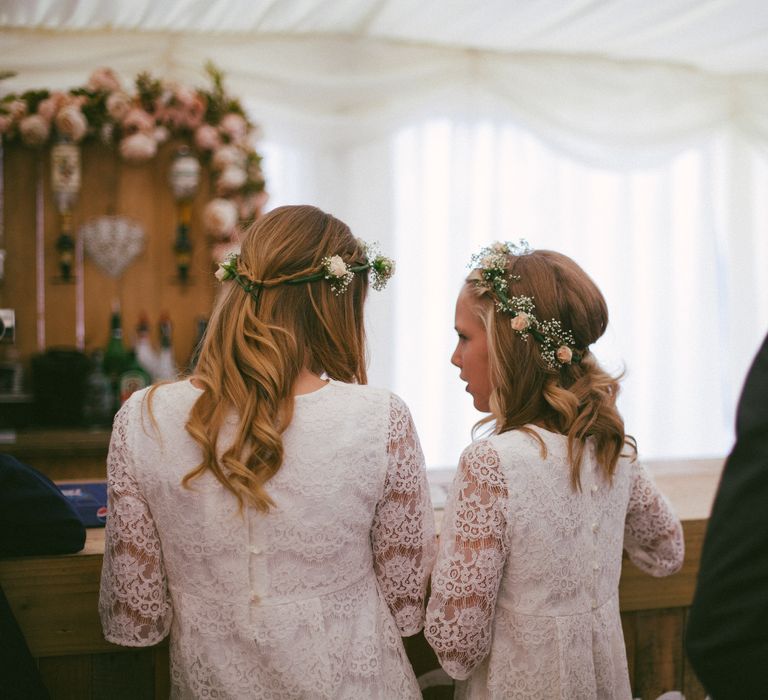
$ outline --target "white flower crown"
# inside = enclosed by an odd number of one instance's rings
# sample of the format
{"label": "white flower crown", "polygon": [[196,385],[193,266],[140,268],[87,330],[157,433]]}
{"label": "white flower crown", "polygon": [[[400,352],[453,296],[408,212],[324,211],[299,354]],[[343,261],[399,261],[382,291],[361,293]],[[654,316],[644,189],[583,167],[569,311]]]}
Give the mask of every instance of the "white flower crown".
{"label": "white flower crown", "polygon": [[563,328],[559,320],[552,319],[540,321],[536,315],[533,297],[523,295],[509,296],[509,280],[520,281],[520,275],[507,275],[508,255],[522,256],[533,252],[526,240],[520,239],[518,243],[506,242],[496,242],[472,256],[469,267],[480,271],[480,279],[475,280],[475,284],[490,291],[494,297],[497,311],[511,316],[511,326],[525,341],[531,335],[541,347],[541,354],[548,367],[554,370],[558,369],[558,365],[568,365],[581,359],[581,354],[576,348],[575,340],[571,331]]}
{"label": "white flower crown", "polygon": [[395,261],[379,253],[377,244],[370,245],[364,244],[366,255],[366,262],[354,265],[347,264],[340,255],[327,256],[322,259],[320,269],[314,273],[286,280],[270,285],[270,280],[252,280],[238,272],[239,254],[231,254],[226,261],[219,263],[215,276],[221,282],[234,280],[248,293],[257,298],[260,290],[265,286],[276,286],[280,284],[295,285],[324,279],[328,280],[337,295],[345,293],[355,274],[370,271],[372,276],[371,285],[376,290],[382,290],[395,272]]}

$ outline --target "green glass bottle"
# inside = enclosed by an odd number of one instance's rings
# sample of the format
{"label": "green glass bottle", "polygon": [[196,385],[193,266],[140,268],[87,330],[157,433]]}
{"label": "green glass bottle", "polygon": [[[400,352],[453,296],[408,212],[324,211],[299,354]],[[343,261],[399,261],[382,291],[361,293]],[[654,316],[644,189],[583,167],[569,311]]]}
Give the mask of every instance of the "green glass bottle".
{"label": "green glass bottle", "polygon": [[128,365],[128,354],[123,342],[123,335],[120,308],[118,303],[113,304],[110,325],[110,337],[104,355],[103,366],[104,372],[110,380],[113,392],[114,410],[118,409],[120,405],[119,396],[119,387],[120,377]]}
{"label": "green glass bottle", "polygon": [[119,396],[121,406],[134,392],[144,388],[151,384],[151,378],[149,374],[138,362],[135,352],[131,351],[128,354],[128,361],[126,367],[120,376],[119,385]]}

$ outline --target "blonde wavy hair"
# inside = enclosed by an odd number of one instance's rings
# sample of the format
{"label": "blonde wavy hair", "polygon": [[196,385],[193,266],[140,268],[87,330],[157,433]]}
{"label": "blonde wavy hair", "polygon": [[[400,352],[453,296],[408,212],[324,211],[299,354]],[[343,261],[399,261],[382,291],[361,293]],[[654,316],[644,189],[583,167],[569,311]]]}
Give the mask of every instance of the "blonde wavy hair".
{"label": "blonde wavy hair", "polygon": [[513,329],[508,315],[496,310],[492,291],[476,283],[482,278],[478,270],[472,270],[465,283],[471,298],[476,300],[476,311],[486,330],[488,338],[489,370],[492,389],[489,403],[492,414],[477,423],[476,430],[494,420],[497,434],[520,428],[539,439],[543,457],[547,454],[544,443],[528,425],[534,424],[567,436],[572,487],[580,491],[580,471],[587,440],[592,439],[599,467],[610,481],[625,446],[636,456],[636,445],[633,438],[625,434],[624,422],[616,407],[620,377],[613,377],[600,367],[589,347],[604,334],[608,321],[608,311],[604,297],[594,282],[577,263],[568,257],[553,251],[537,250],[523,255],[508,255],[507,276],[510,296],[524,295],[534,298],[537,318],[559,320],[564,328],[571,329],[581,361],[551,369],[542,356],[540,347],[533,337],[523,338]]}
{"label": "blonde wavy hair", "polygon": [[[292,421],[294,402],[291,390],[302,368],[345,382],[366,383],[366,348],[363,312],[368,288],[368,274],[355,274],[345,293],[336,294],[326,279],[292,285],[280,283],[318,271],[325,256],[339,255],[350,265],[365,262],[365,248],[343,222],[313,206],[283,206],[272,211],[255,222],[245,233],[241,248],[238,271],[249,279],[266,281],[255,299],[234,282],[225,283],[207,327],[194,375],[204,389],[192,410],[185,428],[202,449],[202,462],[183,478],[182,484],[188,488],[191,481],[209,471],[237,498],[241,508],[246,503],[265,513],[274,505],[264,486],[277,472],[283,461],[283,433]],[[236,436],[231,445],[218,457],[217,446],[223,420],[234,411],[239,418]]]}

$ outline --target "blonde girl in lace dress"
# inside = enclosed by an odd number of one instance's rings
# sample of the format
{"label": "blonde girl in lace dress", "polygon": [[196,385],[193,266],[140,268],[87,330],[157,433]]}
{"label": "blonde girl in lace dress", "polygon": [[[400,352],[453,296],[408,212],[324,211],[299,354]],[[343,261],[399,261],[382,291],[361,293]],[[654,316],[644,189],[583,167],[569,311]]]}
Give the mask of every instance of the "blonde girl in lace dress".
{"label": "blonde girl in lace dress", "polygon": [[619,383],[601,369],[589,347],[605,332],[608,318],[604,297],[576,262],[554,251],[530,251],[522,241],[520,245],[496,243],[473,258],[474,268],[460,292],[456,308],[457,347],[452,358],[478,410],[488,412],[494,428],[489,438],[475,440],[462,454],[444,518],[424,632],[445,670],[458,680],[455,697],[552,700],[630,700],[631,696],[617,594],[624,548],[637,566],[654,577],[675,573],[683,562],[682,526],[637,458],[634,443],[627,435],[615,404]]}
{"label": "blonde girl in lace dress", "polygon": [[344,223],[312,206],[279,207],[256,222],[244,236],[241,253],[218,268],[223,287],[212,315],[193,377],[134,394],[116,416],[108,460],[109,507],[99,609],[106,639],[127,646],[153,645],[170,633],[172,698],[264,699],[419,698],[420,693],[400,639],[422,629],[425,589],[435,550],[434,528],[422,454],[408,409],[395,394],[365,385],[363,307],[369,284],[381,288],[393,270],[393,262],[365,248]]}

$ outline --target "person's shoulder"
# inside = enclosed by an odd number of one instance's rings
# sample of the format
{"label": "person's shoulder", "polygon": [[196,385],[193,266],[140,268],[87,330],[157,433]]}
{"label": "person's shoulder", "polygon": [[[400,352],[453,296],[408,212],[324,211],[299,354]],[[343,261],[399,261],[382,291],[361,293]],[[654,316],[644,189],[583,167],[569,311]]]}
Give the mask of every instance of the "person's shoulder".
{"label": "person's shoulder", "polygon": [[559,445],[563,440],[563,436],[533,427],[529,429],[515,429],[489,436],[488,440],[500,454],[509,453],[524,456],[534,453],[538,456],[541,452],[542,441],[546,446],[548,450]]}
{"label": "person's shoulder", "polygon": [[406,407],[405,402],[396,394],[387,388],[365,384],[344,383],[335,380],[331,380],[330,384],[335,394],[358,399],[362,401],[391,405],[399,407]]}

